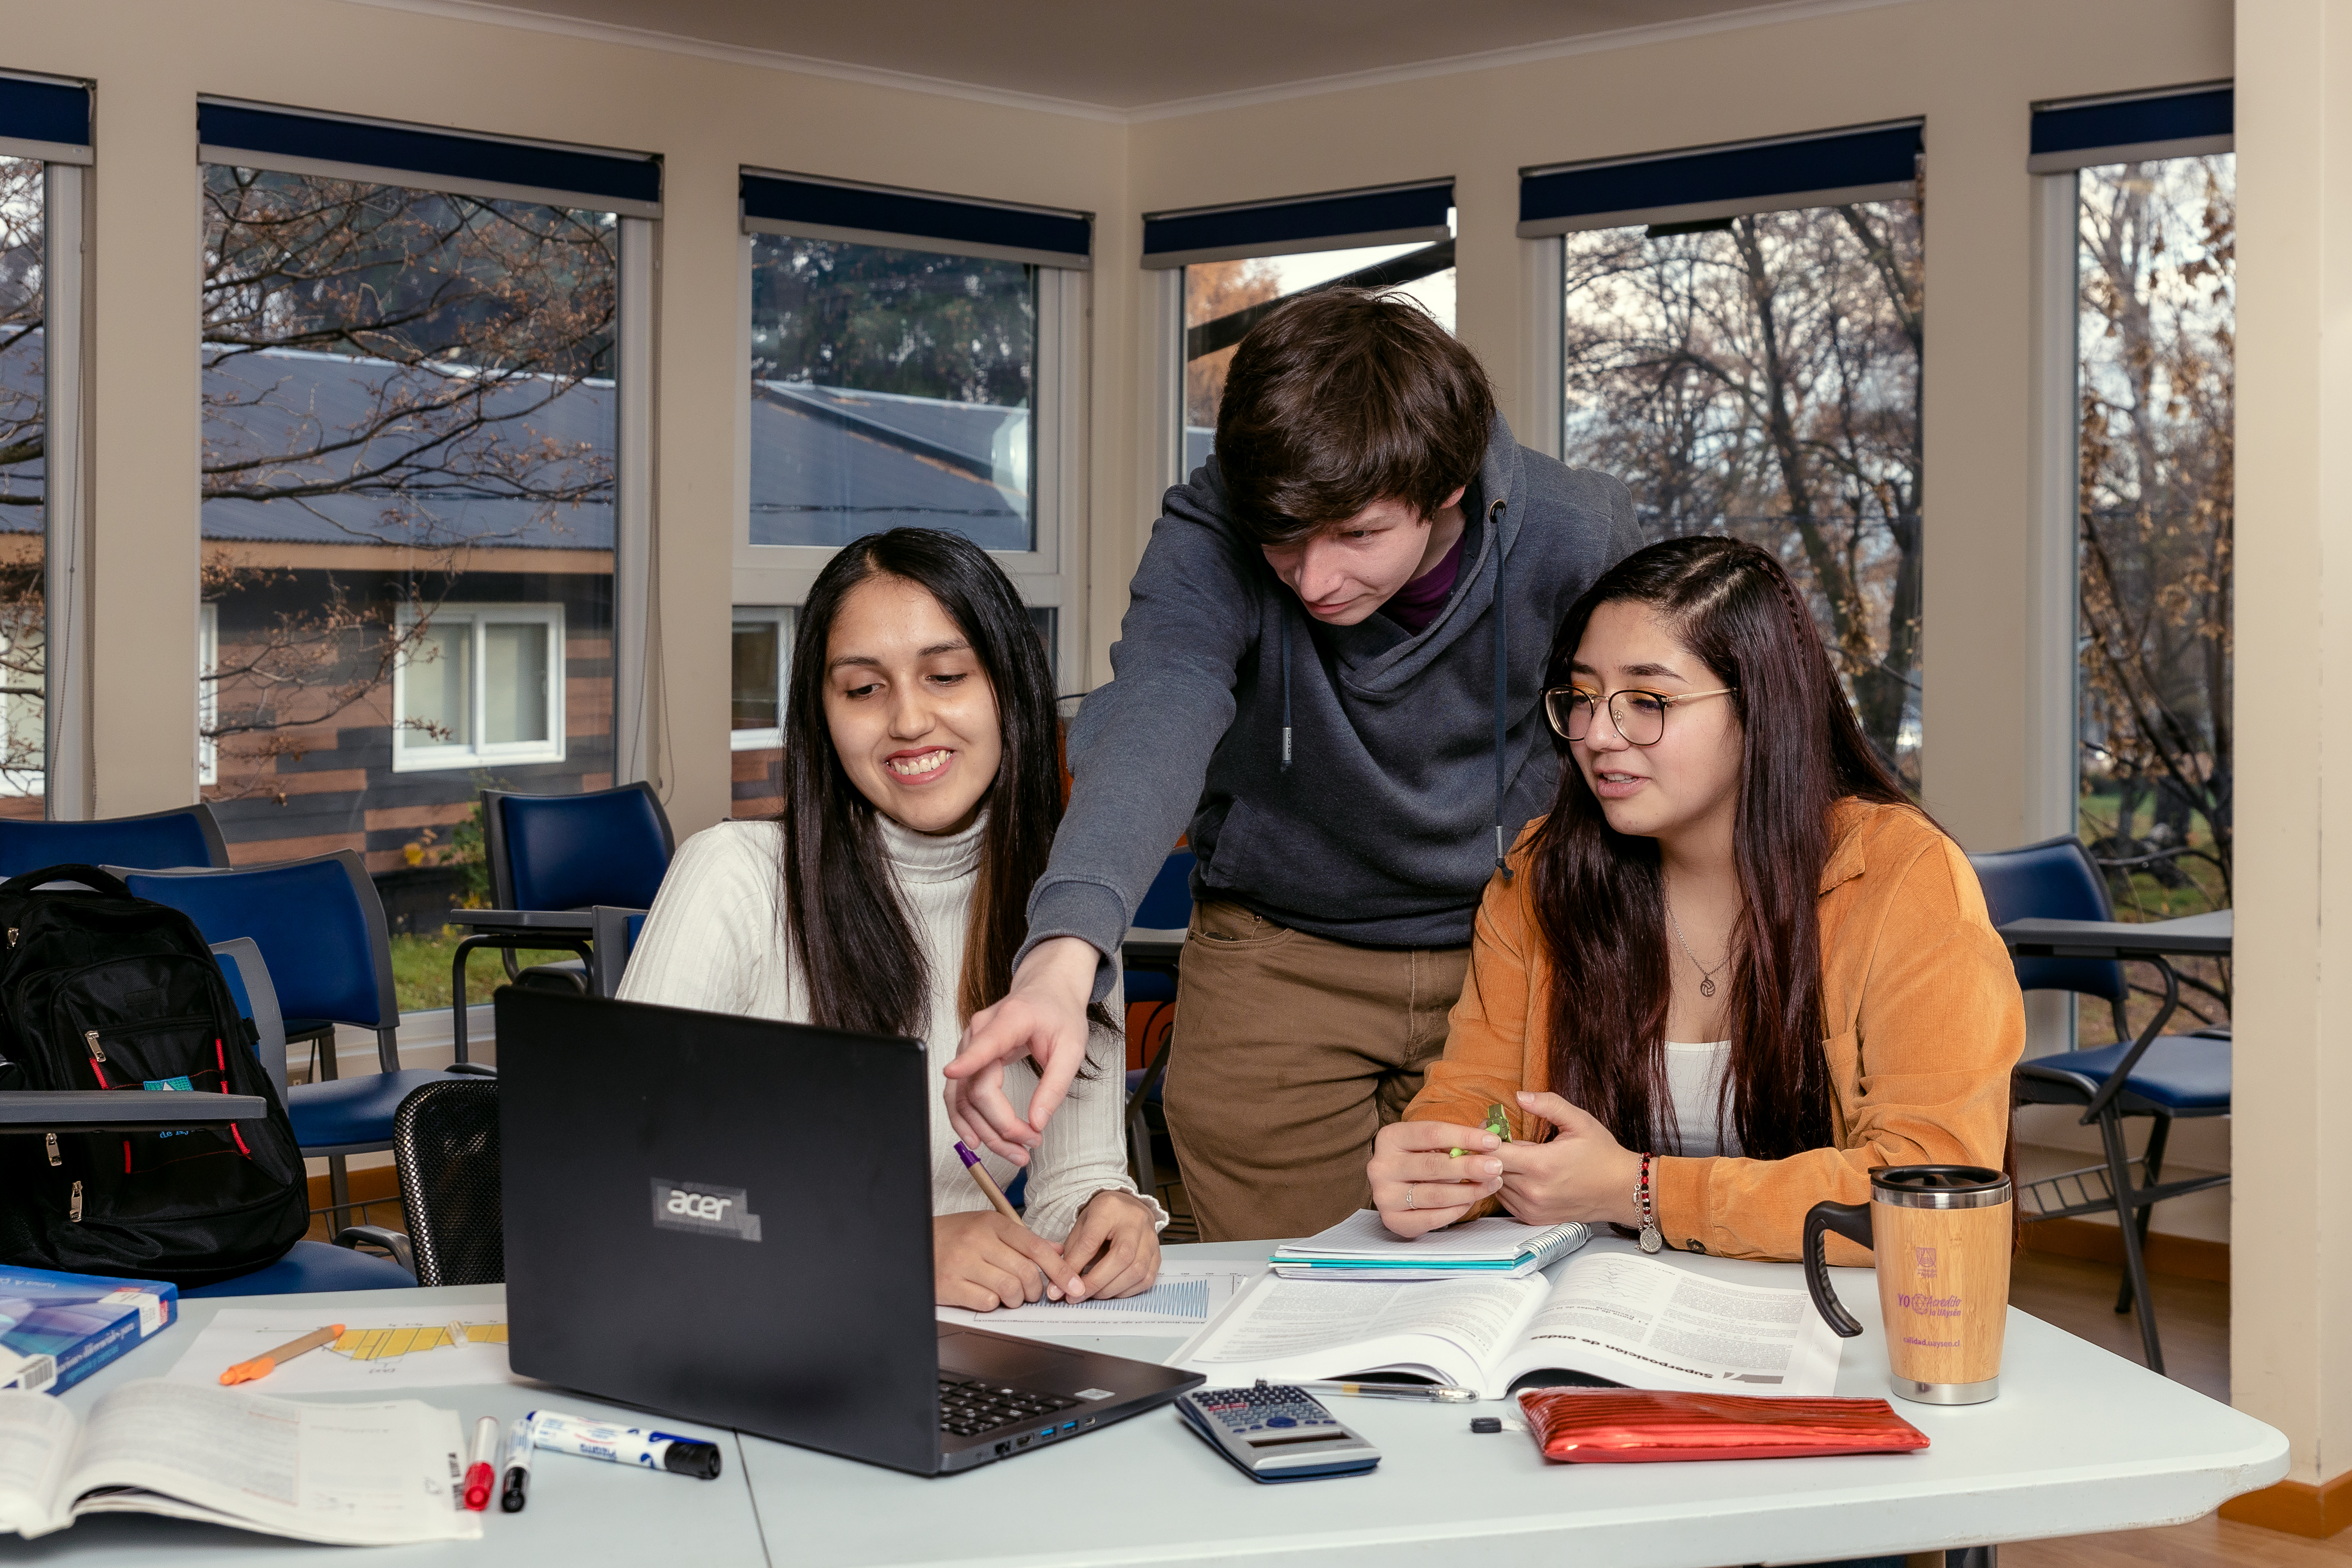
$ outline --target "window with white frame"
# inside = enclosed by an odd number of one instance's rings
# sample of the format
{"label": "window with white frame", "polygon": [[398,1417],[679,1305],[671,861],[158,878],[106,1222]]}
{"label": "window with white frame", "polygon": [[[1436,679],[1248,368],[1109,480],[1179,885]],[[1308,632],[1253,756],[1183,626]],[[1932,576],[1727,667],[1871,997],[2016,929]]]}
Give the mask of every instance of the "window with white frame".
{"label": "window with white frame", "polygon": [[[2234,771],[2232,604],[2236,193],[2232,86],[2210,82],[2165,90],[2035,105],[2028,171],[2039,178],[2047,319],[2042,323],[2043,478],[2038,487],[2042,575],[2039,700],[2068,723],[2070,744],[2036,757],[2039,793],[2064,813],[2041,831],[2074,831],[2104,868],[2119,920],[2166,919],[2231,905]],[[2179,959],[2184,1029],[2228,1025],[2231,1007],[2227,963]],[[2114,1038],[2107,1009],[2083,1009],[2075,1040],[2086,1048]],[[2129,1026],[2140,1028],[2150,1003],[2134,998]]]}
{"label": "window with white frame", "polygon": [[1647,538],[1729,534],[1773,552],[1805,595],[1866,736],[1898,774],[1916,786],[1922,735],[1924,215],[1916,121],[1753,143],[1527,171],[1522,177],[1522,238],[1559,238],[1562,458],[1622,480]]}
{"label": "window with white frame", "polygon": [[52,310],[74,311],[80,236],[68,228],[52,245],[51,211],[61,196],[73,204],[57,215],[65,225],[76,222],[82,166],[89,161],[89,92],[85,83],[0,74],[0,817],[42,816],[49,754],[50,597],[47,580],[59,502],[70,507],[71,478],[52,485],[71,439],[72,411],[52,420],[52,391],[70,398],[75,365],[58,366],[58,354],[78,360],[79,319],[52,331]]}
{"label": "window with white frame", "polygon": [[[544,794],[603,789],[645,767],[651,253],[662,167],[647,154],[545,144],[207,98],[197,103],[201,208],[202,596],[219,618],[199,709],[211,800],[233,844],[334,835],[380,873],[457,863],[456,840],[485,783]],[[332,747],[352,781],[291,818],[278,803],[320,747]]]}
{"label": "window with white frame", "polygon": [[408,771],[563,759],[564,619],[561,602],[503,605],[440,605],[426,617],[404,615],[402,653],[394,670],[394,769]]}
{"label": "window with white frame", "polygon": [[986,548],[1030,607],[1055,670],[1074,668],[1083,633],[1083,557],[1069,497],[1083,493],[1083,405],[1064,389],[1084,385],[1085,271],[1089,265],[1092,221],[1085,215],[750,171],[742,174],[743,467],[735,562],[735,692],[730,730],[736,815],[763,815],[773,809],[793,611],[836,549],[860,537],[904,526],[957,532]]}
{"label": "window with white frame", "polygon": [[781,747],[782,710],[796,618],[794,607],[735,607],[733,619],[730,747],[737,751]]}
{"label": "window with white frame", "polygon": [[1327,287],[1374,288],[1412,299],[1451,332],[1455,325],[1455,255],[1451,181],[1388,189],[1334,193],[1271,203],[1146,214],[1145,267],[1181,271],[1181,396],[1176,439],[1180,479],[1200,466],[1209,456],[1225,380],[1234,351],[1248,330],[1288,298]]}

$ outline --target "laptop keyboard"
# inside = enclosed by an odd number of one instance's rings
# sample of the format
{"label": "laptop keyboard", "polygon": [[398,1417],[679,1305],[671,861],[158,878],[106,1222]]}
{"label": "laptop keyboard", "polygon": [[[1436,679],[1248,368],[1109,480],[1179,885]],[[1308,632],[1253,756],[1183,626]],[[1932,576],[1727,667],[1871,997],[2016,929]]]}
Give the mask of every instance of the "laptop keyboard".
{"label": "laptop keyboard", "polygon": [[957,1437],[975,1436],[1003,1427],[1038,1422],[1079,1405],[1075,1398],[942,1375],[939,1377],[940,1432]]}

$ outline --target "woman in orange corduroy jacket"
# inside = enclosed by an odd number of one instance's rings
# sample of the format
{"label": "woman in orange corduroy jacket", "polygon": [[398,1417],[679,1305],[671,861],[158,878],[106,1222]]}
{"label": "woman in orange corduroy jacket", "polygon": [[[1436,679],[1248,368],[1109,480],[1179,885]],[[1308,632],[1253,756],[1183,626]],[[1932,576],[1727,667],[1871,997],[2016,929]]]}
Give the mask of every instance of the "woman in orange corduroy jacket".
{"label": "woman in orange corduroy jacket", "polygon": [[[1906,795],[1861,733],[1801,596],[1769,553],[1726,538],[1665,540],[1626,558],[1576,602],[1556,637],[1544,703],[1564,767],[1552,812],[1528,828],[1486,894],[1446,1049],[1402,1122],[1381,1130],[1368,1173],[1388,1228],[1408,1237],[1497,1206],[1528,1223],[1612,1222],[1678,1249],[1746,1258],[1793,1260],[1812,1203],[1866,1200],[1871,1167],[1932,1162],[2000,1166],[2024,1015],[2013,971],[1963,853]],[[1492,1103],[1507,1109],[1511,1142],[1483,1130]],[[1832,1261],[1864,1262],[1863,1250],[1832,1237]]]}

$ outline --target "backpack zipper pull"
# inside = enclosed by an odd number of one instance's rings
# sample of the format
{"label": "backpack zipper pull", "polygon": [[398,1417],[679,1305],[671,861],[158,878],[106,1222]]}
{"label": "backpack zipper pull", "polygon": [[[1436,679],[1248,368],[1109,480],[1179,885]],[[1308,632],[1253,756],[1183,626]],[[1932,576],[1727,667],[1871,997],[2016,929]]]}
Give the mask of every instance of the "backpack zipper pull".
{"label": "backpack zipper pull", "polygon": [[105,1062],[107,1059],[103,1052],[100,1043],[99,1031],[91,1030],[85,1031],[85,1039],[89,1055],[94,1062]]}
{"label": "backpack zipper pull", "polygon": [[82,1220],[83,1202],[83,1183],[78,1179],[73,1183],[70,1196],[69,1217],[70,1222],[79,1223]]}
{"label": "backpack zipper pull", "polygon": [[52,1167],[61,1166],[62,1163],[58,1138],[55,1133],[45,1134],[47,1162]]}

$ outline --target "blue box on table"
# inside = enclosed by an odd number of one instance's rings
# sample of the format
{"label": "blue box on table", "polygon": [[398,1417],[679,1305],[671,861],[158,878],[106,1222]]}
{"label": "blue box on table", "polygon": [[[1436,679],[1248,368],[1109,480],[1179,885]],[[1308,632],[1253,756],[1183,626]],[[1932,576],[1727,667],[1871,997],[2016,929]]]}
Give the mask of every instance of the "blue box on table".
{"label": "blue box on table", "polygon": [[0,1387],[60,1394],[177,1321],[177,1289],[171,1283],[0,1266]]}

